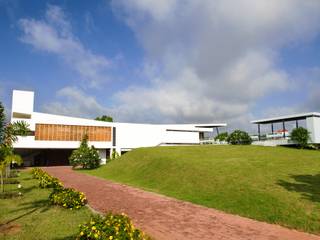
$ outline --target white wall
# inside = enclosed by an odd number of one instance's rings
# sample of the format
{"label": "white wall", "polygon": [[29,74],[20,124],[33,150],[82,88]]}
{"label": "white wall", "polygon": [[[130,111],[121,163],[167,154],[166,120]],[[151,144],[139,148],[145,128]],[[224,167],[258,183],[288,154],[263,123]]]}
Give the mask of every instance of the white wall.
{"label": "white wall", "polygon": [[146,147],[155,146],[161,143],[164,131],[162,127],[160,126],[148,124],[135,124],[121,123],[116,124],[116,141],[117,151],[119,152],[122,148],[127,149],[142,147]]}
{"label": "white wall", "polygon": [[164,138],[163,142],[166,143],[172,143],[197,144],[199,143],[199,132],[191,132],[173,131],[165,131],[164,134]]}
{"label": "white wall", "polygon": [[320,143],[320,118],[318,117],[308,117],[306,120],[306,126],[308,130],[310,133],[311,143]]}
{"label": "white wall", "polygon": [[13,91],[12,100],[12,112],[28,114],[30,114],[33,112],[34,100],[34,92],[28,91],[23,91],[15,90]]}

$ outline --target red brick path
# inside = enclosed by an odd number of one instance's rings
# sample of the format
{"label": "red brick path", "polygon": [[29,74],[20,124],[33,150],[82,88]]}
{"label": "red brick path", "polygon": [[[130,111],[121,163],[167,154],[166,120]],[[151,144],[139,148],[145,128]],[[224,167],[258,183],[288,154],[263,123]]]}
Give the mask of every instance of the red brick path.
{"label": "red brick path", "polygon": [[106,212],[111,211],[120,213],[124,212],[132,218],[135,225],[157,240],[192,240],[196,239],[207,240],[287,240],[320,240],[320,236],[317,236],[288,229],[275,225],[265,223],[229,214],[216,210],[177,200],[124,185],[115,183],[95,177],[72,171],[70,167],[49,167],[44,169],[50,174],[60,179],[66,186],[75,188],[85,193],[88,199],[89,205],[94,209],[100,212]]}

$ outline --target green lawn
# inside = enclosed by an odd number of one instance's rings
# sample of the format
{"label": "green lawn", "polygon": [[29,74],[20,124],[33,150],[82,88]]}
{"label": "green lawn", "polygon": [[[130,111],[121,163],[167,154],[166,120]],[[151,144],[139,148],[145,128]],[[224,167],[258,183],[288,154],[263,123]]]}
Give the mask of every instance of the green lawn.
{"label": "green lawn", "polygon": [[[21,176],[18,178],[23,187],[21,191],[23,193],[23,197],[11,199],[0,199],[0,239],[13,240],[37,240],[50,239],[59,240],[74,239],[78,229],[78,225],[85,222],[90,219],[91,211],[86,207],[79,210],[70,210],[55,206],[50,206],[48,202],[48,198],[50,191],[47,189],[42,189],[38,188],[38,181],[31,178],[31,174],[27,172],[22,172]],[[12,185],[6,185],[7,190],[16,191],[18,185],[14,184]]]}
{"label": "green lawn", "polygon": [[173,197],[247,217],[319,234],[320,226],[320,151],[291,149],[280,147],[239,146],[208,146],[168,147],[142,148],[128,153],[121,157],[96,170],[84,171],[86,173],[156,192]]}

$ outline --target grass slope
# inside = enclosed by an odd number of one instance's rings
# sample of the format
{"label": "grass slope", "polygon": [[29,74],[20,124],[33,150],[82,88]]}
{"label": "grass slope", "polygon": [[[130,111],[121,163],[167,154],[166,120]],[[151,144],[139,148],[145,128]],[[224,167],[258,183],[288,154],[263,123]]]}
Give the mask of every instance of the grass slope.
{"label": "grass slope", "polygon": [[[78,225],[87,221],[91,215],[91,211],[85,207],[79,210],[70,210],[55,206],[50,206],[48,202],[48,198],[50,191],[47,189],[39,189],[37,180],[32,179],[30,173],[23,172],[19,178],[19,180],[23,187],[21,191],[24,195],[20,198],[8,199],[0,199],[0,239],[13,240],[36,240],[51,239],[49,240],[75,239],[75,235],[78,230]],[[7,191],[16,191],[17,187],[16,183],[11,185],[6,185]]]}
{"label": "grass slope", "polygon": [[86,173],[160,193],[165,195],[222,210],[227,212],[306,231],[320,234],[320,151],[301,150],[278,147],[241,146],[208,146],[166,147],[143,148],[132,151],[100,168],[95,170],[85,171]]}

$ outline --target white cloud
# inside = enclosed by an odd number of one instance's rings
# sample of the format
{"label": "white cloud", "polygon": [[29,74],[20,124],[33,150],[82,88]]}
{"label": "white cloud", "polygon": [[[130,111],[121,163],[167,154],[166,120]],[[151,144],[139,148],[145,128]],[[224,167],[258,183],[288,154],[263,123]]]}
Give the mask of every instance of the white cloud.
{"label": "white cloud", "polygon": [[21,40],[25,43],[32,45],[35,49],[54,54],[62,58],[68,66],[72,68],[76,72],[92,87],[95,87],[106,80],[106,72],[111,62],[103,56],[92,53],[89,49],[85,48],[81,42],[73,35],[71,25],[62,9],[58,6],[48,5],[44,20],[26,19],[21,19],[19,23],[23,33]]}
{"label": "white cloud", "polygon": [[252,107],[258,99],[275,91],[282,91],[288,89],[291,81],[287,72],[277,66],[279,49],[284,46],[303,43],[310,41],[319,33],[320,11],[320,1],[316,0],[305,1],[297,0],[263,0],[259,1],[251,0],[214,0],[195,1],[171,0],[161,1],[137,0],[113,0],[113,5],[115,13],[122,17],[133,30],[146,53],[145,65],[153,67],[150,75],[148,70],[146,74],[150,79],[150,87],[132,86],[125,90],[116,94],[115,98],[118,102],[119,108],[128,120],[143,119],[150,121],[170,121],[174,122],[211,121],[246,122],[251,116]]}
{"label": "white cloud", "polygon": [[42,108],[45,112],[56,114],[60,114],[70,116],[85,117],[89,117],[94,118],[99,115],[108,114],[109,110],[98,103],[94,97],[87,94],[78,88],[76,87],[67,86],[59,90],[56,94],[57,100],[43,105]]}

